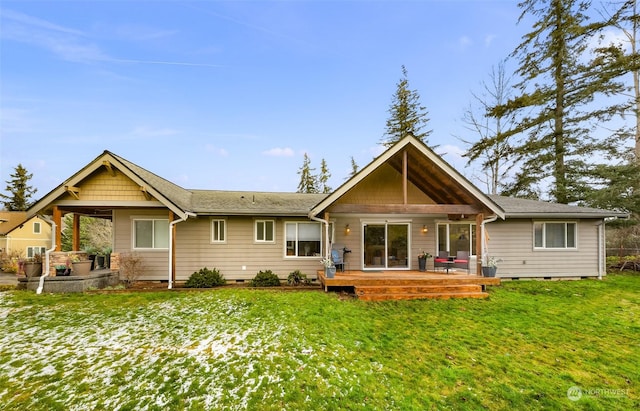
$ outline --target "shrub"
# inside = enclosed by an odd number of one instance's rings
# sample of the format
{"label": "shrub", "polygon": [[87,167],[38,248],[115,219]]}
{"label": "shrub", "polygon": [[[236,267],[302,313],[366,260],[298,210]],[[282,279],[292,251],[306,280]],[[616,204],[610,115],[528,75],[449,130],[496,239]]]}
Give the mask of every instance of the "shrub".
{"label": "shrub", "polygon": [[307,278],[307,275],[302,273],[301,272],[300,270],[296,270],[292,272],[288,275],[287,282],[290,285],[296,286],[301,285],[308,285],[312,282]]}
{"label": "shrub", "polygon": [[144,272],[146,268],[144,265],[143,258],[134,252],[135,253],[130,253],[122,254],[120,260],[120,276],[124,283],[127,288],[131,287]]}
{"label": "shrub", "polygon": [[0,269],[7,273],[17,273],[19,268],[18,263],[21,256],[20,252],[14,250],[10,253],[4,252],[0,253]]}
{"label": "shrub", "polygon": [[223,285],[227,282],[226,281],[221,273],[215,267],[213,270],[209,270],[206,266],[198,271],[193,273],[185,283],[185,287],[190,288],[210,288]]}
{"label": "shrub", "polygon": [[259,271],[255,277],[250,281],[250,286],[255,287],[260,287],[281,286],[280,281],[277,275],[270,270],[264,271]]}

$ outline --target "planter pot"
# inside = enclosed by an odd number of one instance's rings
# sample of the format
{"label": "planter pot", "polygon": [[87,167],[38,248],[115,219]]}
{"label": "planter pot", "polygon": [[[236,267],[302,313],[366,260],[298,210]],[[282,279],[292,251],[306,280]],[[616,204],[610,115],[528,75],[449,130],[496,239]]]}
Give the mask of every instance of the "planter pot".
{"label": "planter pot", "polygon": [[330,268],[325,268],[325,277],[328,278],[334,278],[336,271],[336,267],[328,267]]}
{"label": "planter pot", "polygon": [[91,270],[92,265],[92,261],[90,260],[86,260],[82,261],[72,262],[72,271],[73,275],[80,276],[85,276],[89,274]]}
{"label": "planter pot", "polygon": [[426,258],[418,258],[419,271],[424,272],[426,271]]}
{"label": "planter pot", "polygon": [[96,261],[95,268],[106,268],[105,263],[105,256],[103,255],[99,255],[96,257]]}
{"label": "planter pot", "polygon": [[40,277],[42,274],[42,263],[30,262],[26,262],[24,265],[24,269],[26,277]]}
{"label": "planter pot", "polygon": [[65,268],[60,269],[56,269],[56,276],[68,276],[70,270],[67,270],[66,266]]}
{"label": "planter pot", "polygon": [[482,268],[482,272],[484,277],[495,277],[496,275],[497,267],[491,267],[483,266]]}

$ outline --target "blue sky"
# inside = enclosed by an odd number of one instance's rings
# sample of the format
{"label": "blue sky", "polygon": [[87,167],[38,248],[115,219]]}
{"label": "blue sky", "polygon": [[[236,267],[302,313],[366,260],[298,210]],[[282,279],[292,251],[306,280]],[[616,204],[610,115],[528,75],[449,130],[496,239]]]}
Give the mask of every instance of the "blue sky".
{"label": "blue sky", "polygon": [[233,190],[295,191],[305,151],[317,170],[323,157],[332,173],[331,186],[337,188],[350,172],[351,155],[361,168],[382,151],[379,144],[403,64],[407,69],[411,88],[417,90],[429,112],[430,143],[468,178],[474,173],[460,157],[464,145],[455,137],[477,138],[466,129],[461,119],[473,92],[479,92],[491,69],[512,51],[530,27],[516,24],[520,12],[515,1],[237,1],[15,1],[0,1],[0,178],[2,186],[19,162],[35,175],[31,181],[40,198],[107,149],[185,188]]}

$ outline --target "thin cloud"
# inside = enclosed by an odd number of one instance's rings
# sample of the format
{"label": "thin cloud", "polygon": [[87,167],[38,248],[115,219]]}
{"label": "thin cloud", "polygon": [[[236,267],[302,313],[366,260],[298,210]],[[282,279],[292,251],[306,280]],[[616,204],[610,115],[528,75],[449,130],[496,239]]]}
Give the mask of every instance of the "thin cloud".
{"label": "thin cloud", "polygon": [[492,34],[488,34],[490,35],[485,36],[484,43],[486,48],[490,47],[493,42],[493,40],[495,40],[497,36]]}
{"label": "thin cloud", "polygon": [[205,151],[212,153],[219,156],[226,157],[229,155],[229,151],[223,148],[217,147],[211,144],[206,144],[205,147]]}
{"label": "thin cloud", "polygon": [[129,134],[136,137],[150,138],[155,137],[160,137],[173,136],[180,133],[178,130],[167,128],[155,128],[144,126],[140,126],[135,128]]}
{"label": "thin cloud", "polygon": [[458,45],[463,49],[465,49],[473,44],[472,40],[467,36],[463,36],[458,39]]}
{"label": "thin cloud", "polygon": [[286,147],[288,148],[273,148],[262,152],[263,155],[277,157],[291,157],[295,155],[294,150],[290,148]]}

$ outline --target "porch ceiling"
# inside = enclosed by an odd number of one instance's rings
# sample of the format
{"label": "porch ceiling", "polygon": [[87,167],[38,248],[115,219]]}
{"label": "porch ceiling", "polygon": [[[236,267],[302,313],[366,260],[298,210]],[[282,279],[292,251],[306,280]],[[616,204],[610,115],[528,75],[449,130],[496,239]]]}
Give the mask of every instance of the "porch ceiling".
{"label": "porch ceiling", "polygon": [[[407,157],[407,179],[431,198],[438,204],[464,204],[479,205],[477,199],[441,168],[427,158],[414,146],[409,145],[406,147]],[[388,160],[388,164],[395,169],[398,173],[402,174],[403,170],[403,152],[398,152]]]}

